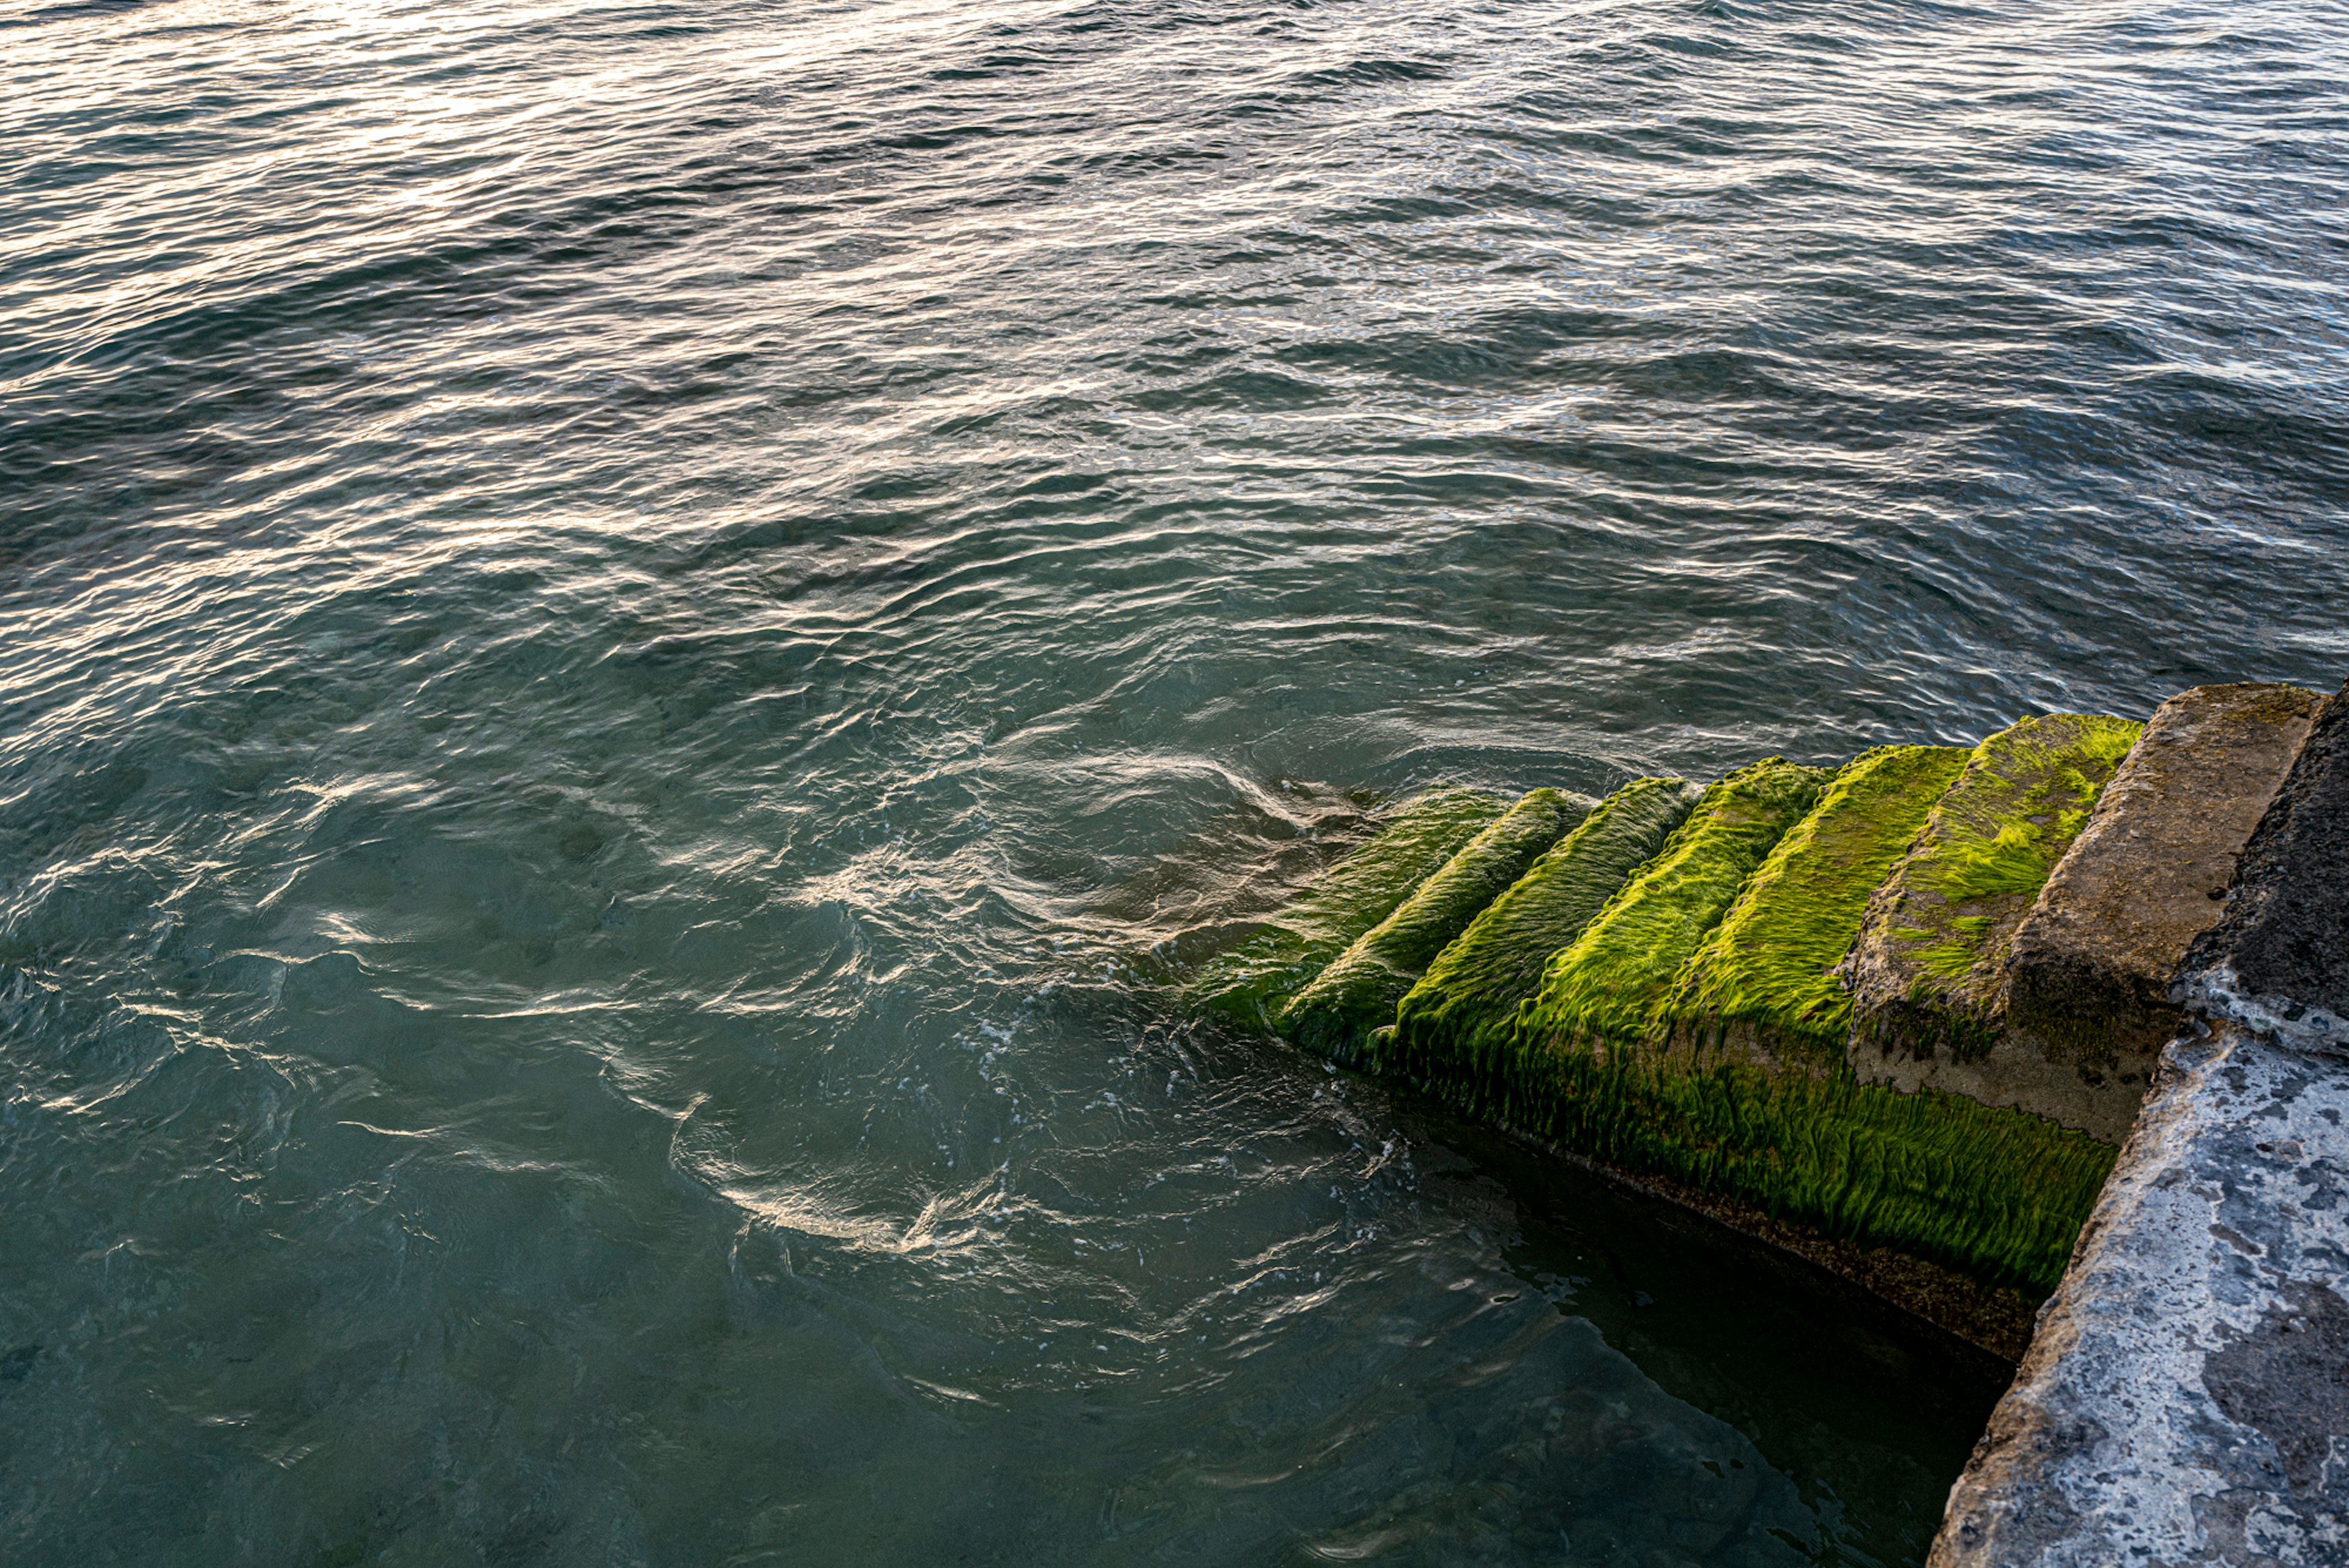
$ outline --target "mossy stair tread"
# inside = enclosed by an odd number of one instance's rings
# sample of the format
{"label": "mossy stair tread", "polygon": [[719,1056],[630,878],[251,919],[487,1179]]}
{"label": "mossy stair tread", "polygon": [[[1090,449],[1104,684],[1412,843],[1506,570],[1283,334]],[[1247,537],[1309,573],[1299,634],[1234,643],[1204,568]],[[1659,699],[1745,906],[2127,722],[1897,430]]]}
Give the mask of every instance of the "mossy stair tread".
{"label": "mossy stair tread", "polygon": [[1841,1063],[1852,1012],[1849,996],[1836,971],[1857,938],[1871,896],[1916,840],[1932,809],[1955,782],[1971,753],[1970,748],[1902,745],[1876,748],[1854,760],[1834,776],[1811,811],[1773,847],[1730,909],[1676,978],[1659,1023],[1666,1030],[1697,1030],[1714,1035],[1742,1030],[1764,1057],[1792,1056],[1815,1070]]}
{"label": "mossy stair tread", "polygon": [[1268,1027],[1287,1000],[1364,933],[1384,919],[1465,843],[1504,814],[1509,803],[1487,792],[1454,786],[1430,789],[1392,810],[1371,838],[1336,864],[1275,917],[1236,947],[1199,966],[1185,991],[1192,1004]]}
{"label": "mossy stair tread", "polygon": [[1778,840],[1807,813],[1832,774],[1828,769],[1801,766],[1773,757],[1740,769],[1711,785],[1661,851],[1634,875],[1575,940],[1550,960],[1536,997],[1524,1011],[1518,1026],[1525,1048],[1537,1050],[1581,1041],[1636,1047],[1650,1032],[1681,971]]}
{"label": "mossy stair tread", "polygon": [[2013,933],[2144,727],[2137,722],[2103,715],[2057,714],[2025,719],[1977,745],[1960,777],[1932,811],[1919,839],[1872,900],[1847,972],[1862,1018],[1886,1018],[1920,1011],[1986,1026],[1994,1023],[2002,964]]}
{"label": "mossy stair tread", "polygon": [[1702,795],[1700,787],[1680,778],[1642,777],[1614,791],[1485,909],[1433,961],[1398,1004],[1392,1033],[1371,1044],[1366,1065],[1423,1083],[1457,1103],[1473,1103],[1502,1059],[1520,1005],[1535,994],[1548,960],[1573,941],[1639,868],[1656,855]]}
{"label": "mossy stair tread", "polygon": [[1358,1060],[1371,1032],[1392,1020],[1397,1003],[1439,954],[1539,857],[1588,814],[1595,803],[1555,788],[1533,790],[1469,841],[1380,923],[1361,936],[1288,1002],[1278,1020],[1280,1031],[1307,1046],[1350,1062]]}

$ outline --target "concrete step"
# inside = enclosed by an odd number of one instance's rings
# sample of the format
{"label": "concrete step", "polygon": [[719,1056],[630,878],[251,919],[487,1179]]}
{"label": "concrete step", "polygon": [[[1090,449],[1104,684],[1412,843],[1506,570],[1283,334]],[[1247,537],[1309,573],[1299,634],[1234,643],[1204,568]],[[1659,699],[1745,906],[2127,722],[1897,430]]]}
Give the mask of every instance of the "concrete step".
{"label": "concrete step", "polygon": [[2011,1027],[2003,1002],[2010,944],[2055,867],[2086,824],[2090,811],[2144,728],[2137,722],[2106,716],[2062,714],[2027,719],[1982,741],[1911,850],[1876,895],[1845,972],[1853,992],[1855,1021],[1848,1058],[1858,1079],[1911,1092],[1927,1088],[1962,1095],[1983,1105],[2024,1109],[2116,1145],[2127,1129],[2143,1082],[2109,1094],[2083,1082],[2073,1041]]}
{"label": "concrete step", "polygon": [[2349,683],[2319,713],[2290,774],[2247,845],[2220,920],[2194,941],[2173,994],[2209,1014],[2251,1026],[2300,1048],[2349,1054]]}
{"label": "concrete step", "polygon": [[2176,1036],[2184,1016],[2167,995],[2194,939],[2218,921],[2238,858],[2298,755],[2323,695],[2289,685],[2238,684],[2195,688],[2164,702],[2098,798],[2095,809],[2014,933],[1996,1007],[2012,1036],[2044,1043],[2051,1067],[2088,1106],[2066,1119],[2116,1143],[2126,1134],[2163,1045]]}

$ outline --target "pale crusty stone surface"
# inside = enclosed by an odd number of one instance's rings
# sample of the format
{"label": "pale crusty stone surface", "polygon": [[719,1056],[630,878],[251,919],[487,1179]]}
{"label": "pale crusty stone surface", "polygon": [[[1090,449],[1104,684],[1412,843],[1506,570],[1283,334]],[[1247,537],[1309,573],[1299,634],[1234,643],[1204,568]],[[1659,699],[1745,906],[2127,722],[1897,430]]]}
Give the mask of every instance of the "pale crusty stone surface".
{"label": "pale crusty stone surface", "polygon": [[2191,947],[2175,994],[2205,1012],[2267,1031],[2302,1049],[2349,1055],[2349,682],[2318,716],[2284,784],[2240,858],[2222,918]]}
{"label": "pale crusty stone surface", "polygon": [[2230,1025],[2213,1037],[2174,1044],[2057,1293],[2043,1310],[2031,1348],[1951,1495],[1929,1568],[2098,1568],[2218,1563],[2304,1568],[2349,1563],[2349,1079],[2335,1059],[2306,1054]]}

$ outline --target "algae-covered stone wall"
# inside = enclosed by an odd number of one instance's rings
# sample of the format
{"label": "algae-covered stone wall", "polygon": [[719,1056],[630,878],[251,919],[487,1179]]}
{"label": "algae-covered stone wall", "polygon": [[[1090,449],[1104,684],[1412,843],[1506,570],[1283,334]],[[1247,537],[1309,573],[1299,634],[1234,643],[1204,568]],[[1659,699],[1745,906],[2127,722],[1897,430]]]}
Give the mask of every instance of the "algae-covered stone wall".
{"label": "algae-covered stone wall", "polygon": [[[2315,699],[2290,689],[2242,687],[2189,692],[2163,711],[2135,763],[2144,724],[2110,715],[2061,714],[2026,719],[1971,746],[1884,745],[1833,770],[1765,758],[1702,789],[1678,779],[1634,779],[1595,806],[1540,789],[1506,809],[1491,795],[1436,790],[1396,810],[1384,831],[1247,943],[1205,967],[1192,986],[1198,1001],[1367,1070],[1413,1084],[1465,1111],[1710,1205],[1833,1243],[2036,1299],[2053,1288],[2145,1086],[2114,1055],[2115,1019],[2044,1001],[2099,950],[2136,953],[2135,995],[2166,983],[2188,937],[2094,939],[2096,899],[2111,902],[2130,855],[2192,856],[2171,880],[2201,884],[2238,852]],[[2224,774],[2231,794],[2224,811],[2153,810],[2158,783],[2199,768]],[[2173,909],[2161,930],[2199,929]]]}

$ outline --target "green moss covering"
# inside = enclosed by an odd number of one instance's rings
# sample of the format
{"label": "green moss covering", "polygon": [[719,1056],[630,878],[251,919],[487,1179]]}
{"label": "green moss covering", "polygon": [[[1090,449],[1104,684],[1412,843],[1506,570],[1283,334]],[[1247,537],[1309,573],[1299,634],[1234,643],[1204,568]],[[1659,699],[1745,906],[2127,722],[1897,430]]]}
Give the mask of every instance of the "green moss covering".
{"label": "green moss covering", "polygon": [[[1904,822],[1971,821],[1951,800],[1982,761],[1979,747],[1939,802],[1929,799],[1950,761],[1929,753],[1878,753],[1839,776],[1782,856],[1747,850],[1755,876],[1718,925],[1688,940],[1687,928],[1729,901],[1719,893],[1742,855],[1701,805],[1662,853],[1547,971],[1540,995],[1520,1015],[1514,1067],[1483,1097],[1485,1113],[1591,1158],[1743,1201],[1813,1231],[1936,1261],[1982,1281],[2045,1293],[2056,1282],[2115,1151],[2044,1118],[1952,1096],[1858,1084],[1833,1044],[1837,1008],[1823,972],[1850,928],[1852,904],[1883,865],[1914,866],[1918,850],[1899,857]],[[1993,755],[2040,757],[2039,784],[2020,792],[2058,833],[2062,811],[2084,811],[2127,740],[2083,724]],[[1813,1049],[1780,1054],[1732,1048],[1726,1020],[1785,1026]],[[1660,996],[1655,973],[1676,949],[1686,960]],[[1753,830],[1766,836],[1770,813],[1756,805]]]}
{"label": "green moss covering", "polygon": [[1394,1019],[1396,1004],[1437,955],[1590,809],[1588,799],[1546,788],[1533,791],[1477,835],[1379,924],[1358,939],[1288,1003],[1278,1021],[1282,1032],[1301,1044],[1348,1063],[1358,1061],[1371,1032]]}
{"label": "green moss covering", "polygon": [[1956,781],[1971,753],[1966,747],[1878,747],[1839,771],[1811,812],[1780,840],[1677,978],[1658,1021],[1667,1029],[1693,1027],[1718,1032],[1745,1026],[1764,1052],[1806,1061],[1814,1068],[1841,1064],[1852,1014],[1851,998],[1834,971],[1859,934],[1870,896],[1915,842],[1933,808]]}
{"label": "green moss covering", "polygon": [[1617,1051],[1603,1060],[1585,1045],[1550,1051],[1487,1104],[1498,1119],[1589,1158],[1741,1199],[1788,1222],[1868,1246],[1889,1246],[1945,1265],[1988,1283],[2013,1285],[2043,1298],[2054,1289],[2117,1150],[2023,1111],[1992,1108],[1959,1096],[1857,1085],[1846,1070],[1822,1076],[1726,1061],[1695,1068],[1684,1059]]}
{"label": "green moss covering", "polygon": [[[2057,1281],[2116,1151],[2045,1118],[1953,1095],[1857,1083],[1839,1046],[1871,973],[1942,1010],[1957,989],[1993,973],[2015,922],[2077,831],[2140,727],[2121,720],[2060,715],[2018,725],[1975,748],[1882,747],[1833,774],[1770,758],[1713,784],[1691,808],[1680,781],[1644,780],[1620,790],[1475,917],[1399,1000],[1392,1028],[1363,1033],[1431,937],[1473,900],[1431,886],[1419,913],[1392,921],[1397,958],[1363,942],[1288,1011],[1293,1032],[1430,1088],[1458,1107],[1610,1165],[1721,1195],[1821,1234],[1932,1260],[1983,1282],[2045,1294]],[[1264,1019],[1318,950],[1335,957],[1338,907],[1319,889],[1237,954],[1218,983]]]}
{"label": "green moss covering", "polygon": [[1773,846],[1810,809],[1831,774],[1771,758],[1746,766],[1711,785],[1661,852],[1626,884],[1575,940],[1549,961],[1537,994],[1522,1013],[1518,1032],[1529,1043],[1583,1041],[1634,1044],[1645,1035],[1682,968]]}
{"label": "green moss covering", "polygon": [[1897,1012],[1911,1026],[1965,1044],[1993,1025],[2003,961],[2013,932],[2144,726],[2137,722],[2096,715],[2060,714],[2026,719],[1977,745],[1958,782],[1933,810],[1919,840],[1873,903],[1851,969],[1859,1011],[1876,1027]]}
{"label": "green moss covering", "polygon": [[1392,812],[1371,839],[1329,870],[1268,923],[1234,949],[1202,964],[1185,989],[1193,1004],[1268,1028],[1287,1001],[1358,938],[1383,919],[1473,836],[1502,815],[1506,803],[1493,795],[1466,788],[1446,787],[1426,792]]}
{"label": "green moss covering", "polygon": [[1677,778],[1641,778],[1619,787],[1495,899],[1438,956],[1398,1005],[1393,1032],[1371,1043],[1363,1064],[1372,1070],[1414,1080],[1454,1100],[1470,1100],[1492,1079],[1509,1049],[1518,1007],[1537,992],[1547,961],[1574,940],[1639,867],[1655,856],[1700,796],[1699,787]]}

